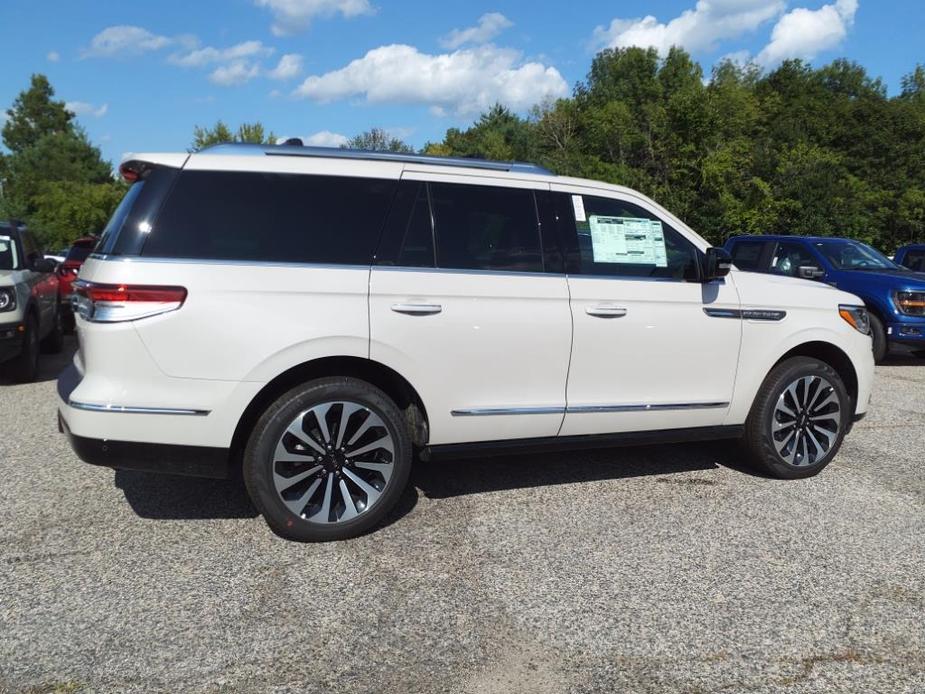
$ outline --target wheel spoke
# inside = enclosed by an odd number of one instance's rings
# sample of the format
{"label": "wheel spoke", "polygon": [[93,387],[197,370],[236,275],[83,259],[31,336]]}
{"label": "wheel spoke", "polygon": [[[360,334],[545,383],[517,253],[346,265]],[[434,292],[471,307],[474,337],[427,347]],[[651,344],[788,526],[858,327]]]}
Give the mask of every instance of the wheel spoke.
{"label": "wheel spoke", "polygon": [[814,435],[812,431],[808,429],[806,432],[806,436],[809,438],[816,450],[816,461],[820,458],[827,452],[828,448],[823,448],[820,442]]}
{"label": "wheel spoke", "polygon": [[338,520],[342,521],[346,521],[356,517],[359,513],[357,509],[350,493],[344,480],[342,478],[339,482],[339,487],[345,506],[344,512]]}
{"label": "wheel spoke", "polygon": [[320,509],[307,520],[317,520],[325,523],[329,522],[334,477],[333,473],[328,473],[326,480],[323,501]]}
{"label": "wheel spoke", "polygon": [[814,426],[810,428],[816,435],[821,434],[825,436],[827,440],[827,444],[826,449],[828,450],[836,439],[837,438],[837,434],[826,429],[821,427]]}
{"label": "wheel spoke", "polygon": [[305,508],[311,498],[321,484],[321,480],[320,478],[313,481],[304,494],[303,494],[297,499],[290,501],[284,499],[284,502],[289,509],[295,514],[301,517]]}
{"label": "wheel spoke", "polygon": [[385,450],[394,455],[394,450],[392,446],[392,441],[390,435],[386,435],[383,437],[354,451],[348,451],[347,456],[352,459],[369,452],[380,449]]}
{"label": "wheel spoke", "polygon": [[327,422],[327,415],[331,408],[336,403],[328,403],[321,405],[319,405],[312,409],[319,426],[325,444],[332,444],[332,439]]}
{"label": "wheel spoke", "polygon": [[334,446],[339,449],[342,445],[347,425],[351,416],[357,412],[367,409],[361,405],[350,403],[342,403],[342,410],[340,420],[338,424],[338,428],[336,440]]}
{"label": "wheel spoke", "polygon": [[391,474],[393,467],[392,463],[382,463],[372,462],[358,461],[354,463],[355,467],[372,471],[379,472],[387,481]]}
{"label": "wheel spoke", "polygon": [[815,413],[833,403],[838,404],[838,400],[836,392],[832,388],[832,392],[823,400],[817,404],[815,408],[811,412],[811,414]]}
{"label": "wheel spoke", "polygon": [[308,470],[291,477],[286,477],[274,472],[274,480],[277,491],[281,493],[289,489],[295,485],[322,470],[322,466],[318,465]]}
{"label": "wheel spoke", "polygon": [[302,424],[303,419],[308,413],[306,412],[301,415],[287,428],[286,432],[294,437],[306,446],[311,448],[321,455],[325,453],[325,449],[310,436],[303,431]]}
{"label": "wheel spoke", "polygon": [[354,473],[347,469],[344,469],[344,475],[360,488],[367,495],[367,507],[369,506],[380,496],[381,492]]}

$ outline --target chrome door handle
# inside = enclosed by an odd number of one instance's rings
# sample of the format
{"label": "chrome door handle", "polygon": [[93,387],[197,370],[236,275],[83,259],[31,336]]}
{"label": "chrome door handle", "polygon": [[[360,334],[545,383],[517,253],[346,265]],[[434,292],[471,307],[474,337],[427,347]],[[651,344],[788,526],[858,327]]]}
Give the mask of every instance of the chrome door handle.
{"label": "chrome door handle", "polygon": [[390,307],[393,312],[409,315],[421,316],[426,315],[434,315],[442,312],[442,306],[434,304],[395,304]]}
{"label": "chrome door handle", "polygon": [[587,307],[586,312],[589,316],[603,318],[616,318],[625,317],[627,314],[627,309],[621,307],[601,305],[602,306]]}

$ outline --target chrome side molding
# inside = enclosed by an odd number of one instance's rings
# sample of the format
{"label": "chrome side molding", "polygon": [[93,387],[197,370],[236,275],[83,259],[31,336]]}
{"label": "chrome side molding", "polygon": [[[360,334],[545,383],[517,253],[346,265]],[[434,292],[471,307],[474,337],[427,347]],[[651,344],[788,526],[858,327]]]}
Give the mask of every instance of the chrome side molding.
{"label": "chrome side molding", "polygon": [[175,408],[149,407],[139,407],[116,405],[110,404],[106,405],[89,403],[84,403],[72,400],[68,400],[68,406],[76,409],[95,412],[102,412],[128,414],[166,415],[183,416],[207,416],[212,412],[209,410],[202,410]]}
{"label": "chrome side molding", "polygon": [[545,414],[577,414],[634,412],[709,409],[724,409],[730,406],[730,402],[703,402],[701,403],[674,403],[577,405],[565,407],[523,407],[501,408],[477,408],[452,410],[451,415],[455,417],[490,416],[528,415]]}

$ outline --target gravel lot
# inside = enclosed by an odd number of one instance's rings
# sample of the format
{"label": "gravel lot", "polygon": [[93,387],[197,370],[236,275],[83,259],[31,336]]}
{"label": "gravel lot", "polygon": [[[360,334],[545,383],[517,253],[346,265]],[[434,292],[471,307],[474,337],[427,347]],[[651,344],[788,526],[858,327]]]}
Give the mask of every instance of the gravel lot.
{"label": "gravel lot", "polygon": [[45,358],[41,383],[0,386],[0,691],[547,692],[575,691],[714,692],[925,692],[925,361],[897,359],[879,369],[872,413],[850,436],[836,462],[817,479],[792,483],[764,479],[739,467],[737,450],[726,444],[667,446],[487,460],[418,464],[408,493],[386,528],[340,545],[299,545],[276,539],[252,510],[242,490],[232,483],[160,477],[94,468],[78,461],[56,428],[54,378],[68,357]]}

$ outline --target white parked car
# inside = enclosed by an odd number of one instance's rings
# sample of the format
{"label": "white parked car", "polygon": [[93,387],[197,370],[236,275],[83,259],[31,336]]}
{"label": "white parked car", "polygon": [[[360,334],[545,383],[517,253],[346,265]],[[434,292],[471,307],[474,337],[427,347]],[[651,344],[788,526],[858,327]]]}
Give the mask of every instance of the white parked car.
{"label": "white parked car", "polygon": [[815,475],[831,461],[851,427],[867,410],[874,368],[866,312],[860,299],[820,283],[737,271],[724,251],[713,248],[675,216],[637,192],[609,184],[556,176],[530,165],[287,146],[222,145],[199,153],[132,155],[120,169],[133,183],[76,283],[80,350],[59,383],[61,424],[82,460],[105,466],[222,477],[240,469],[253,501],[275,533],[302,541],[352,537],[371,528],[394,506],[407,482],[415,449],[421,456],[707,439],[741,439],[752,461],[774,476],[791,479]]}

